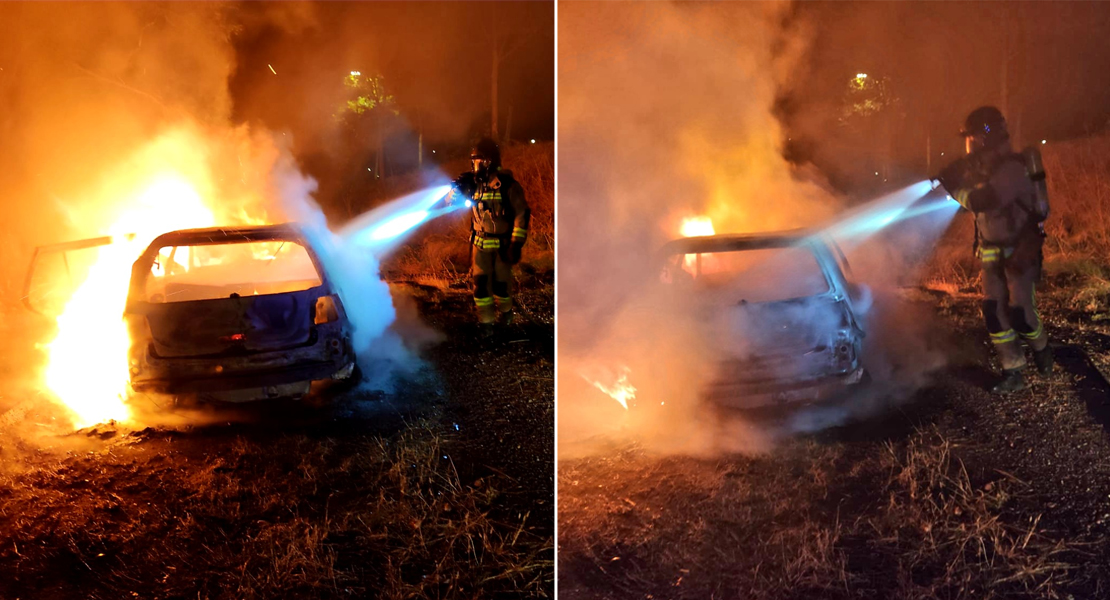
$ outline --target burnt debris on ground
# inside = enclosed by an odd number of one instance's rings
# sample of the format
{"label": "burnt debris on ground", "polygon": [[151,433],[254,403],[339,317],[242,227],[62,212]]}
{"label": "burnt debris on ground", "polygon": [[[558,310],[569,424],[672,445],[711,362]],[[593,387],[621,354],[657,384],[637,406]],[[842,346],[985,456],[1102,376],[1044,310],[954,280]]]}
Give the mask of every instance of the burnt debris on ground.
{"label": "burnt debris on ground", "polygon": [[1001,398],[990,394],[989,345],[981,329],[977,295],[924,294],[951,326],[951,334],[979,341],[906,402],[884,413],[821,432],[786,439],[768,453],[700,458],[655,455],[633,445],[606,454],[560,462],[560,593],[567,598],[787,598],[1104,597],[1110,576],[1104,557],[1110,549],[1110,440],[1106,427],[1110,389],[1105,378],[1110,328],[1080,311],[1070,311],[1050,293],[1042,309],[1060,361],[1052,377],[1031,377],[1031,390]]}
{"label": "burnt debris on ground", "polygon": [[[69,598],[176,597],[303,598],[360,597],[403,598],[552,597],[554,582],[553,381],[553,289],[549,274],[527,277],[521,291],[525,317],[490,340],[474,341],[472,300],[465,286],[413,292],[424,318],[446,338],[424,353],[430,367],[398,383],[391,394],[350,391],[314,404],[284,403],[226,414],[201,407],[207,424],[127,430],[104,425],[70,434],[51,430],[46,417],[31,409],[17,426],[41,433],[33,443],[6,426],[0,449],[0,573],[0,597]],[[2,408],[20,408],[7,397]]]}

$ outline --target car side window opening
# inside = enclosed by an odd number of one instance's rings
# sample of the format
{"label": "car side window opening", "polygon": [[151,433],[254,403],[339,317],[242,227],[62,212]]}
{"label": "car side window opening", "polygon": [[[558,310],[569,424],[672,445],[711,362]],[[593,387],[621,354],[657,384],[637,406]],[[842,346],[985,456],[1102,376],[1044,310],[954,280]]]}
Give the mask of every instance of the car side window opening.
{"label": "car side window opening", "polygon": [[244,241],[221,244],[209,244],[162,247],[153,259],[150,271],[146,279],[146,300],[150,302],[175,302],[227,298],[233,295],[244,296],[285,293],[307,290],[322,284],[322,279],[307,249],[297,242],[286,240],[270,241]]}

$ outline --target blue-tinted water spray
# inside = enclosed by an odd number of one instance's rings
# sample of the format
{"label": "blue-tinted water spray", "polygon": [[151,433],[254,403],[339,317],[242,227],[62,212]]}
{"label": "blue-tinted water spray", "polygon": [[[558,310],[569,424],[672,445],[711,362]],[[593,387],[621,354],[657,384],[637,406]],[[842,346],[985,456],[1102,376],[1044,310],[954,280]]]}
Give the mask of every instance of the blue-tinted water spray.
{"label": "blue-tinted water spray", "polygon": [[911,185],[875,200],[853,211],[823,230],[839,241],[849,244],[860,243],[893,224],[912,218],[934,213],[950,221],[959,208],[958,204],[951,200],[941,191],[935,191],[932,184],[928,179]]}
{"label": "blue-tinted water spray", "polygon": [[410,233],[422,224],[434,218],[466,208],[465,204],[461,202],[448,206],[440,204],[450,190],[450,186],[442,185],[410,194],[373,209],[357,217],[347,224],[339,231],[339,235],[347,242],[363,247],[380,256],[395,248]]}
{"label": "blue-tinted water spray", "polygon": [[380,259],[398,245],[421,224],[442,215],[465,208],[461,202],[451,206],[441,205],[450,188],[446,185],[432,187],[389,202],[357,217],[334,233],[328,227],[323,213],[311,198],[316,182],[298,174],[282,181],[284,207],[292,220],[300,223],[330,280],[335,285],[352,326],[352,344],[367,382],[374,389],[390,389],[393,374],[414,370],[419,362],[399,335],[389,330],[397,315],[389,286],[379,275]]}

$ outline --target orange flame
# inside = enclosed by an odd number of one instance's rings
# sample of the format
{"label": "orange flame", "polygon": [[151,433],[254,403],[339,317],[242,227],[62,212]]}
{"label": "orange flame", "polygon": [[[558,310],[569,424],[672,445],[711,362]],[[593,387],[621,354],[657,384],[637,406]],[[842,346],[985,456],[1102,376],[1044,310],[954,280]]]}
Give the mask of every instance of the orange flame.
{"label": "orange flame", "polygon": [[704,216],[684,218],[681,228],[681,234],[683,237],[706,236],[715,235],[715,231],[711,219]]}
{"label": "orange flame", "polygon": [[79,428],[113,420],[123,422],[129,420],[130,412],[125,402],[129,381],[127,355],[130,342],[123,317],[133,262],[156,235],[177,229],[215,225],[215,218],[192,185],[178,174],[158,174],[132,202],[132,207],[110,229],[109,233],[119,239],[130,232],[136,235],[132,241],[114,243],[99,249],[99,253],[85,280],[76,290],[57,319],[58,336],[47,345],[49,358],[44,378],[47,386],[72,413],[75,425]]}
{"label": "orange flame", "polygon": [[[681,228],[681,235],[684,237],[707,236],[715,235],[715,231],[711,219],[706,216],[698,216],[684,219]],[[697,257],[693,255],[689,255],[684,258],[684,265],[687,271],[694,272],[697,267],[696,263]]]}
{"label": "orange flame", "polygon": [[244,222],[259,223],[266,219],[251,218],[244,210],[225,209],[216,214],[221,205],[209,205],[216,193],[204,140],[191,131],[174,131],[156,140],[125,165],[109,180],[102,194],[104,209],[88,218],[115,213],[114,222],[100,230],[113,237],[114,243],[101,247],[85,279],[66,303],[64,310],[57,318],[58,335],[44,346],[48,356],[43,378],[46,386],[70,412],[75,426],[81,428],[110,421],[126,422],[133,417],[126,403],[129,391],[129,367],[127,360],[130,341],[123,317],[128,291],[132,264],[155,237],[170,231]]}
{"label": "orange flame", "polygon": [[584,376],[583,377],[595,387],[611,397],[627,410],[629,409],[628,401],[635,399],[637,389],[629,383],[628,378],[632,371],[627,367],[622,367],[620,373],[613,384],[609,385],[597,380],[593,380]]}

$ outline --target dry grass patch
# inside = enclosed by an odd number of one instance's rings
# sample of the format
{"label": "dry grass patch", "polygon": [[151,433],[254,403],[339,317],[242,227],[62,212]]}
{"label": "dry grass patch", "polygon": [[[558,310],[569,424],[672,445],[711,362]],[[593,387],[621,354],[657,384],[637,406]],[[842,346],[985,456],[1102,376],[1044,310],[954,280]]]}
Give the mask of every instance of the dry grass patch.
{"label": "dry grass patch", "polygon": [[126,438],[109,453],[77,457],[2,479],[5,491],[0,497],[0,570],[17,575],[0,582],[1,597],[74,597],[105,598],[129,597],[137,590],[142,597],[327,598],[333,597],[426,598],[542,597],[551,589],[553,541],[531,515],[503,509],[503,481],[495,476],[465,482],[454,467],[451,441],[422,421],[391,437],[323,438],[300,434],[262,440],[234,437],[195,440],[175,434],[141,442]]}
{"label": "dry grass patch", "polygon": [[654,458],[633,452],[607,458],[595,458],[560,464],[560,578],[569,598],[653,597],[658,598],[958,598],[1065,597],[1076,551],[1038,529],[1038,521],[1010,522],[1006,507],[1025,488],[1003,473],[990,481],[973,483],[957,454],[957,446],[932,429],[917,432],[904,440],[885,444],[883,454],[861,455],[848,446],[798,441],[769,457],[735,457],[719,461]]}

